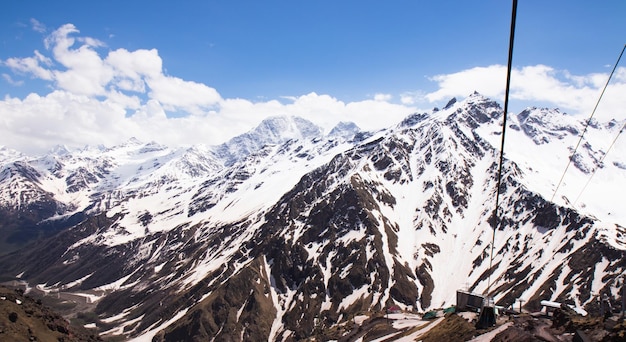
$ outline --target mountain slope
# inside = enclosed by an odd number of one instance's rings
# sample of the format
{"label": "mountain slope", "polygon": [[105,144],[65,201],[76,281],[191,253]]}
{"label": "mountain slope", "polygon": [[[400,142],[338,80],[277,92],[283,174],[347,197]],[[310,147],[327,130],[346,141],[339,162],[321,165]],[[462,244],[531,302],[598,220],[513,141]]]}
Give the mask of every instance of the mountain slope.
{"label": "mountain slope", "polygon": [[[625,271],[626,232],[618,215],[588,215],[591,204],[581,210],[562,198],[550,202],[555,173],[549,161],[536,156],[565,155],[575,142],[581,124],[558,111],[530,108],[512,119],[501,187],[500,218],[493,218],[501,113],[500,105],[475,93],[462,101],[452,101],[443,110],[411,115],[398,125],[379,132],[364,133],[345,123],[326,137],[312,124],[296,118],[272,118],[244,136],[216,148],[196,147],[182,151],[134,141],[107,151],[89,170],[77,192],[90,199],[80,210],[77,203],[63,214],[76,222],[53,237],[1,259],[0,270],[5,276],[18,276],[40,292],[54,293],[58,291],[88,298],[100,319],[96,323],[106,334],[167,340],[191,339],[298,340],[311,335],[316,328],[336,326],[361,312],[396,305],[424,310],[454,304],[456,290],[465,287],[477,292],[489,292],[503,306],[524,298],[527,308],[537,308],[541,299],[572,301],[593,311],[596,293],[617,292],[617,277]],[[614,178],[625,177],[618,156],[598,166],[601,142],[592,139],[609,135],[616,125],[594,125],[572,176],[578,181],[593,167]],[[55,173],[69,175],[79,162],[68,163]],[[24,184],[38,184],[22,174]],[[492,238],[495,244],[493,261],[490,256]]]}

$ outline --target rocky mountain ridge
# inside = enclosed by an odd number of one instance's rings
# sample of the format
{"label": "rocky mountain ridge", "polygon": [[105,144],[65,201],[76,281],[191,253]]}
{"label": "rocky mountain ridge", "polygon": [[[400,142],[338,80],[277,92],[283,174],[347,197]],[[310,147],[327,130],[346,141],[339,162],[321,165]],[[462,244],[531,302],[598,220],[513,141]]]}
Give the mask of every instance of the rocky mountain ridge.
{"label": "rocky mountain ridge", "polygon": [[[529,108],[512,119],[501,190],[501,215],[496,222],[493,213],[502,108],[493,101],[474,93],[462,101],[452,101],[443,110],[411,115],[397,125],[375,133],[359,132],[350,124],[337,128],[346,133],[321,136],[317,126],[295,118],[273,118],[255,130],[215,149],[201,146],[176,151],[154,143],[145,144],[135,141],[99,153],[97,158],[73,153],[38,158],[3,157],[0,185],[8,218],[16,220],[13,230],[24,227],[16,218],[24,207],[41,216],[28,216],[34,226],[53,221],[60,233],[3,258],[0,269],[5,276],[18,276],[40,292],[64,291],[89,298],[105,327],[116,326],[103,334],[169,340],[210,337],[249,340],[300,340],[311,334],[318,324],[329,328],[360,312],[394,305],[422,310],[453,304],[456,290],[464,286],[478,293],[489,290],[498,302],[508,306],[521,297],[529,308],[538,306],[541,299],[570,301],[593,310],[598,292],[617,293],[618,277],[625,269],[626,232],[619,216],[584,212],[594,207],[591,201],[582,209],[573,205],[565,194],[549,202],[558,170],[547,158],[562,162],[577,138],[581,123],[555,110]],[[597,123],[576,158],[574,180],[580,180],[598,167],[598,176],[624,177],[619,154],[599,165],[603,139],[616,125]],[[492,237],[495,242],[493,263],[489,259]],[[569,181],[562,194],[574,188],[576,181]],[[8,199],[21,198],[17,207]],[[37,204],[48,211],[33,210]]]}

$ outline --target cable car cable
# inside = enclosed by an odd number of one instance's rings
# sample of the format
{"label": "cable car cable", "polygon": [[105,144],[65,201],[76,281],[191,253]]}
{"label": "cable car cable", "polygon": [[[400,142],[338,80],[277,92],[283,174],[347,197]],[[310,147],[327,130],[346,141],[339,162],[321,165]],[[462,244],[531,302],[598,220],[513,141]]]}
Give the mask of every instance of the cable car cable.
{"label": "cable car cable", "polygon": [[558,191],[568,169],[571,164],[572,160],[576,153],[578,149],[595,113],[602,98],[619,63],[626,48],[626,44],[625,44],[617,60],[601,93],[589,118],[585,123],[583,131],[573,152],[570,157],[565,169],[559,181],[550,201],[553,202],[555,196]]}
{"label": "cable car cable", "polygon": [[507,117],[509,97],[510,83],[512,64],[516,20],[517,4],[517,0],[513,0],[512,9],[508,57],[507,71],[505,93],[504,108],[502,128],[502,135],[497,178],[494,218],[495,219],[492,237],[490,258],[488,283],[487,288],[487,295],[489,294],[491,285],[491,278],[495,237],[499,222],[498,217],[499,216],[498,212],[503,161]]}
{"label": "cable car cable", "polygon": [[582,189],[576,199],[573,203],[574,207],[578,201],[585,190],[590,183],[593,177],[602,164],[605,158],[614,145],[621,134],[626,128],[626,121],[612,142],[607,150],[602,157],[598,163],[598,165],[593,171],[591,175]]}

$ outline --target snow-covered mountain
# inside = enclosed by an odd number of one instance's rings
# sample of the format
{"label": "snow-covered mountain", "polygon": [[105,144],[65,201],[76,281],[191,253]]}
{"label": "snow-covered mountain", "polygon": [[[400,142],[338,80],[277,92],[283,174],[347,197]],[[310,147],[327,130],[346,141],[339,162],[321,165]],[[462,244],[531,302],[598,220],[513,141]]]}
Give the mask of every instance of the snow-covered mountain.
{"label": "snow-covered mountain", "polygon": [[[493,217],[503,109],[495,102],[475,93],[461,101],[452,100],[444,109],[410,115],[397,125],[378,132],[362,132],[352,123],[341,123],[326,136],[312,123],[296,117],[276,117],[266,120],[255,129],[220,146],[197,146],[175,149],[134,140],[113,148],[58,149],[46,156],[33,158],[0,148],[0,209],[4,218],[0,229],[21,238],[2,242],[14,247],[34,236],[22,232],[37,232],[36,237],[57,233],[0,259],[0,273],[25,280],[34,291],[67,293],[88,298],[99,318],[96,324],[103,333],[144,339],[171,340],[211,338],[245,340],[298,340],[309,336],[318,323],[328,328],[346,321],[356,314],[394,304],[423,310],[454,304],[457,288],[492,294],[500,304],[509,305],[522,297],[528,307],[537,307],[542,299],[570,301],[594,311],[598,292],[617,291],[617,279],[626,269],[626,220],[615,184],[626,184],[625,144],[619,139],[608,155],[606,150],[625,122],[591,123],[556,194],[556,188],[585,124],[555,109],[529,108],[508,119],[499,216]],[[492,238],[495,242],[493,262],[490,257]]]}

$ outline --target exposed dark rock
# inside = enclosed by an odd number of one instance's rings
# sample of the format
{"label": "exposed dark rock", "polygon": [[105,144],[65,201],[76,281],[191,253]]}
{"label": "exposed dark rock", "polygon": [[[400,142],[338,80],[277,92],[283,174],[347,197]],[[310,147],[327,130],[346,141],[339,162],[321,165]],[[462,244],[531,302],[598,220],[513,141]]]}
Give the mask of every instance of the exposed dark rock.
{"label": "exposed dark rock", "polygon": [[24,295],[22,291],[12,290],[4,287],[0,287],[0,336],[0,340],[5,341],[52,341],[85,342],[102,341],[95,331],[87,329],[79,325],[70,324],[66,319],[46,306],[39,304],[33,298]]}
{"label": "exposed dark rock", "polygon": [[276,312],[269,292],[271,284],[265,275],[267,271],[265,270],[261,259],[257,259],[232,277],[225,283],[216,289],[205,299],[199,303],[174,325],[166,329],[161,335],[157,336],[156,341],[183,341],[216,339],[222,341],[239,340],[239,336],[248,341],[259,341],[268,340],[269,335]]}
{"label": "exposed dark rock", "polygon": [[451,107],[457,102],[457,100],[454,96],[453,98],[449,100],[447,104],[444,106],[443,110],[449,109]]}

